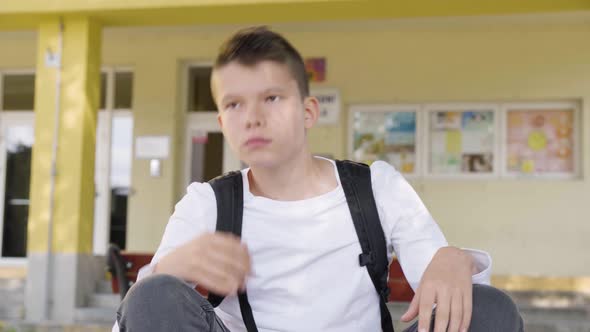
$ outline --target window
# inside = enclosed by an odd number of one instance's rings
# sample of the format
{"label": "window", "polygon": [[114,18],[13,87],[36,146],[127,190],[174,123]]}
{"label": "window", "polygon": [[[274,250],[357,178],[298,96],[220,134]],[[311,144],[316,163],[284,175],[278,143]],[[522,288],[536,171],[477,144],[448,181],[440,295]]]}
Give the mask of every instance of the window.
{"label": "window", "polygon": [[107,73],[103,72],[102,72],[100,76],[100,90],[99,99],[100,97],[99,108],[101,110],[106,109],[107,105],[106,106],[107,94],[107,84],[108,82],[107,77]]}
{"label": "window", "polygon": [[1,109],[5,111],[30,111],[34,109],[35,75],[34,73],[10,74],[9,73],[1,75],[2,81],[0,85],[2,88]]}
{"label": "window", "polygon": [[3,212],[0,218],[0,244],[0,257],[26,257],[27,231],[29,208],[29,197],[31,174],[31,162],[34,137],[34,129],[32,123],[25,123],[11,122],[9,117],[3,117],[2,130],[5,150],[0,152],[4,154],[5,161],[4,170],[1,174],[4,178],[3,194]]}
{"label": "window", "polygon": [[114,98],[114,109],[132,109],[133,72],[115,72],[114,77],[115,84],[114,89],[115,89]]}
{"label": "window", "polygon": [[[111,70],[102,71],[100,79],[100,110],[104,110],[111,107],[114,110],[129,110],[132,108],[133,76],[133,72],[124,70]],[[113,104],[107,104],[108,99]]]}
{"label": "window", "polygon": [[[35,98],[35,73],[6,73],[1,75],[2,98],[1,99],[0,110],[7,111],[33,111]],[[132,109],[132,97],[133,73],[126,71],[106,71],[101,73],[100,80],[100,105],[99,109],[107,109],[106,105],[108,89],[107,88],[110,75],[114,75],[114,109]]]}
{"label": "window", "polygon": [[211,94],[210,79],[211,79],[212,67],[208,66],[198,66],[194,67],[190,67],[188,71],[188,102],[187,104],[189,112],[201,112],[216,111],[217,108]]}
{"label": "window", "polygon": [[105,68],[101,75],[101,110],[98,114],[95,168],[96,197],[95,202],[94,231],[94,253],[102,256],[106,252],[108,243],[115,243],[123,250],[126,246],[126,234],[128,198],[130,194],[133,157],[133,129],[134,123],[132,109],[132,97],[134,73],[129,69],[123,69]]}

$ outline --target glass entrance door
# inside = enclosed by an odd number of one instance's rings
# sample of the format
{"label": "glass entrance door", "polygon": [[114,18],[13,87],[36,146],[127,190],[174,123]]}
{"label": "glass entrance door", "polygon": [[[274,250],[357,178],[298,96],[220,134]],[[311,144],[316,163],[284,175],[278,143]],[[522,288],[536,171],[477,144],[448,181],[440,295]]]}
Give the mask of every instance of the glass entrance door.
{"label": "glass entrance door", "polygon": [[19,113],[11,114],[6,112],[1,115],[0,124],[1,131],[0,140],[0,229],[2,230],[0,240],[0,259],[16,259],[26,257],[28,216],[29,210],[29,197],[31,174],[32,148],[34,140],[34,115],[29,113]]}
{"label": "glass entrance door", "polygon": [[204,182],[229,171],[238,170],[243,166],[240,161],[231,151],[220,130],[217,120],[217,113],[191,113],[187,115],[188,119],[186,144],[186,172],[187,184],[193,182]]}

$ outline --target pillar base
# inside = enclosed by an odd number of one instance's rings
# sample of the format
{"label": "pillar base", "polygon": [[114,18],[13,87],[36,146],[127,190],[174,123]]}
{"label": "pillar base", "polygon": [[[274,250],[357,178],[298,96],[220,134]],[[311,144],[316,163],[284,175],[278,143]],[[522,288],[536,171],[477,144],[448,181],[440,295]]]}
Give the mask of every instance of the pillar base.
{"label": "pillar base", "polygon": [[[95,292],[97,281],[104,278],[105,268],[105,258],[100,256],[94,256],[86,254],[55,254],[50,258],[52,263],[51,269],[52,273],[51,277],[47,279],[47,263],[49,258],[47,254],[30,254],[28,258],[28,265],[27,284],[25,294],[26,320],[32,322],[40,322],[51,321],[63,323],[70,323],[75,321],[74,313],[76,308],[86,306],[88,297]],[[47,287],[49,287],[50,301],[47,301]]]}

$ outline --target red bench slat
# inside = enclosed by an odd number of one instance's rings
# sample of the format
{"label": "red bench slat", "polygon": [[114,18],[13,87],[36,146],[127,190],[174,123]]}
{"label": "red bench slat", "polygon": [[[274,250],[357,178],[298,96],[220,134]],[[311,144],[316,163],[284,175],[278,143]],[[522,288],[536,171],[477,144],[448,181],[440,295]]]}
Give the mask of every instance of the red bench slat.
{"label": "red bench slat", "polygon": [[[401,268],[398,261],[394,259],[390,266],[388,282],[391,293],[390,291],[389,301],[404,302],[410,302],[414,295],[414,293],[406,279]],[[154,254],[140,253],[135,253],[121,252],[121,256],[132,265],[127,270],[126,276],[129,280],[135,282],[140,268],[150,263]],[[115,293],[119,293],[119,289],[116,278],[112,277],[111,279],[113,291]],[[207,291],[201,287],[197,287],[197,289],[202,295],[207,296]]]}

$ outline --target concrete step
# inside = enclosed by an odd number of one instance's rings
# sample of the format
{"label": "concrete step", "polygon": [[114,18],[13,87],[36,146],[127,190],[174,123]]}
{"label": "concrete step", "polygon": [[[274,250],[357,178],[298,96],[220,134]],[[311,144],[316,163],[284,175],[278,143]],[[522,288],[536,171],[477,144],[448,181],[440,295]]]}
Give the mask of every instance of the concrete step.
{"label": "concrete step", "polygon": [[[16,305],[12,304],[8,305],[3,302],[0,305],[0,320],[19,320],[24,318],[25,312],[25,308],[24,304],[18,305]],[[1,329],[0,329],[1,332],[3,330]]]}
{"label": "concrete step", "polygon": [[13,291],[20,291],[24,292],[26,284],[26,279],[18,278],[0,278],[0,290]]}
{"label": "concrete step", "polygon": [[75,309],[74,316],[74,321],[82,323],[97,323],[104,324],[113,323],[116,319],[116,308],[85,307],[87,308],[79,308]]}
{"label": "concrete step", "polygon": [[590,297],[586,294],[568,292],[552,291],[529,291],[527,292],[510,292],[509,294],[517,304],[525,323],[525,330],[529,331],[552,332],[565,331],[586,332],[590,332]]}
{"label": "concrete step", "polygon": [[3,301],[10,299],[10,300],[15,299],[15,300],[20,299],[22,300],[25,293],[25,289],[18,289],[12,290],[0,289],[0,297],[1,297]]}
{"label": "concrete step", "polygon": [[541,327],[543,326],[547,328],[550,327],[556,328],[560,327],[563,328],[567,327],[571,328],[580,329],[584,331],[590,332],[590,316],[586,314],[585,315],[581,314],[575,310],[570,311],[568,310],[537,310],[533,311],[529,310],[521,310],[521,314],[525,323],[526,327],[531,327],[531,329],[525,329],[528,330],[535,331],[532,326]]}
{"label": "concrete step", "polygon": [[[76,317],[84,319],[85,323],[80,323],[63,325],[15,323],[3,324],[0,320],[0,331],[23,332],[104,332],[110,331],[115,318],[115,311],[103,308],[84,308],[76,310]],[[525,331],[540,332],[590,332],[590,319],[577,319],[565,318],[561,316],[564,312],[560,312],[552,310],[536,310],[537,316],[531,316],[531,313],[525,310],[522,314],[525,321]],[[394,326],[397,331],[401,331],[411,324],[406,323],[402,323],[397,320],[407,309],[408,303],[388,303],[388,307],[394,319]],[[567,315],[567,309],[564,313]]]}
{"label": "concrete step", "polygon": [[[583,304],[565,308],[558,308],[536,307],[526,303],[518,303],[519,309],[525,323],[525,331],[540,332],[590,332],[590,306]],[[403,323],[398,320],[407,309],[410,303],[405,303],[389,302],[388,307],[394,322],[394,327],[396,331],[401,331],[412,324]]]}
{"label": "concrete step", "polygon": [[526,317],[523,317],[525,324],[524,330],[528,332],[530,331],[535,332],[590,332],[590,326],[588,322],[578,321],[570,321],[550,320],[545,322],[533,321],[528,321]]}
{"label": "concrete step", "polygon": [[400,321],[399,319],[407,310],[409,306],[410,302],[388,302],[387,305],[394,323],[394,331],[402,331],[406,328],[410,326],[413,322],[409,323],[405,323]]}
{"label": "concrete step", "polygon": [[521,291],[519,292],[509,292],[508,295],[517,303],[521,306],[548,308],[566,308],[590,306],[590,295],[588,294],[559,291]]}
{"label": "concrete step", "polygon": [[45,323],[30,323],[19,321],[13,321],[11,322],[0,322],[0,331],[21,332],[111,332],[112,328],[112,324],[67,324]]}
{"label": "concrete step", "polygon": [[590,307],[575,306],[567,308],[543,308],[527,306],[519,305],[519,309],[522,314],[533,318],[537,318],[541,319],[547,317],[557,317],[563,319],[568,319],[577,320],[577,319],[590,321]]}
{"label": "concrete step", "polygon": [[89,296],[88,307],[113,308],[118,308],[120,302],[120,298],[119,294],[106,294],[96,293]]}
{"label": "concrete step", "polygon": [[0,278],[0,320],[6,320],[23,319],[25,310],[24,304],[25,290],[26,279],[20,278]]}

